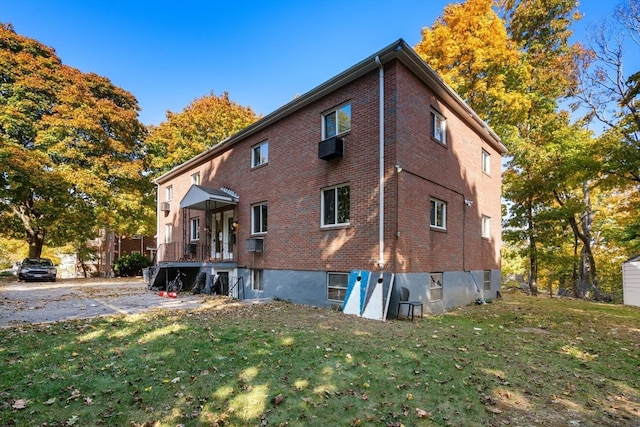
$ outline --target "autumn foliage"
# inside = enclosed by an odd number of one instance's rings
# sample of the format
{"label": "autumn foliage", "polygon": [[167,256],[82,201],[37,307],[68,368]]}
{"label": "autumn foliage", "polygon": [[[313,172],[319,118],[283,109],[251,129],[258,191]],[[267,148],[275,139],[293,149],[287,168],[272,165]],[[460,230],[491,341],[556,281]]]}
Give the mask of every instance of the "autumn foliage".
{"label": "autumn foliage", "polygon": [[140,201],[149,190],[148,180],[141,175],[145,169],[143,153],[144,126],[138,121],[139,106],[134,96],[115,86],[107,79],[92,73],[86,74],[63,64],[52,49],[34,40],[16,34],[11,25],[0,25],[0,173],[0,225],[6,234],[24,238],[30,244],[29,256],[38,257],[45,242],[56,245],[90,238],[98,221],[103,226],[115,226],[113,219],[126,212],[130,226],[138,220],[143,212]]}
{"label": "autumn foliage", "polygon": [[167,111],[167,120],[158,126],[152,126],[147,141],[149,152],[149,160],[155,175],[168,171],[215,145],[254,122],[259,118],[249,107],[244,107],[230,100],[227,92],[219,96],[212,93],[208,95],[195,100],[179,113]]}

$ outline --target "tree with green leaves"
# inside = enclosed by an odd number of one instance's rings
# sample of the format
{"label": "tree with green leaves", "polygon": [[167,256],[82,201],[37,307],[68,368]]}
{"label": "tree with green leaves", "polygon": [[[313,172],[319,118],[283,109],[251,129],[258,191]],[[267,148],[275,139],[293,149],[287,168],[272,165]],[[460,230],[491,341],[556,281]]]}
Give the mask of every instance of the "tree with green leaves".
{"label": "tree with green leaves", "polygon": [[626,248],[621,258],[632,256],[640,251],[640,202],[640,71],[624,69],[625,59],[637,54],[640,43],[640,0],[628,0],[620,3],[613,12],[613,20],[607,19],[599,26],[591,29],[590,46],[595,56],[594,65],[583,73],[582,86],[577,96],[582,105],[588,109],[587,119],[591,119],[593,124],[603,129],[598,139],[598,147],[603,169],[602,187],[609,192],[609,197],[617,200],[614,209],[619,220],[618,226],[606,228],[611,232],[609,246],[616,246]]}
{"label": "tree with green leaves", "polygon": [[143,143],[145,128],[138,120],[139,105],[131,94],[115,86],[107,79],[92,73],[86,74],[63,64],[52,49],[34,40],[17,34],[11,24],[0,26],[0,231],[10,237],[21,237],[29,243],[29,257],[39,257],[44,244],[58,246],[91,238],[98,226],[112,228],[143,228],[145,212],[141,201],[153,194],[150,180],[143,174],[145,170]]}
{"label": "tree with green leaves", "polygon": [[229,96],[226,92],[219,96],[212,94],[195,100],[180,113],[167,112],[167,120],[158,126],[152,126],[146,142],[152,174],[156,176],[168,171],[215,145],[254,122],[259,118],[250,107],[244,107],[230,100]]}
{"label": "tree with green leaves", "polygon": [[[589,212],[588,195],[576,191],[590,187],[576,184],[578,178],[588,180],[597,177],[597,170],[587,169],[593,175],[585,176],[577,165],[561,173],[557,166],[576,159],[570,155],[577,151],[591,159],[594,154],[582,148],[591,147],[589,133],[569,123],[567,113],[560,111],[559,105],[577,89],[581,69],[589,59],[588,53],[580,44],[570,44],[571,24],[580,18],[575,0],[468,0],[464,3],[447,6],[443,15],[430,29],[423,29],[423,38],[415,49],[498,133],[509,150],[508,168],[505,174],[505,197],[510,203],[505,225],[505,239],[514,239],[513,246],[523,248],[529,260],[529,285],[533,293],[537,293],[539,261],[547,242],[556,240],[554,236],[565,236],[569,225],[575,241],[584,244],[578,264],[589,267],[579,270],[594,272],[588,277],[597,284],[595,262],[590,253],[590,222],[575,220],[583,217],[578,211]],[[526,245],[516,244],[526,240]]]}

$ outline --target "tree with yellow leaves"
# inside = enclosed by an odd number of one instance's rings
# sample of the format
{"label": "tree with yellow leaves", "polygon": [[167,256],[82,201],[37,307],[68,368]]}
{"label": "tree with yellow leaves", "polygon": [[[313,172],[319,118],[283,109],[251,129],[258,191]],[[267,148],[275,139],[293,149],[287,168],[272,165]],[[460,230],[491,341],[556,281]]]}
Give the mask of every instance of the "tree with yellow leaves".
{"label": "tree with yellow leaves", "polygon": [[115,86],[107,79],[92,73],[86,74],[63,64],[52,49],[32,39],[18,35],[10,24],[0,25],[0,232],[10,237],[22,237],[29,243],[29,257],[39,257],[44,244],[57,245],[85,240],[94,236],[98,225],[114,229],[141,228],[146,211],[141,201],[151,193],[150,181],[143,174],[146,169],[143,154],[144,127],[138,120],[139,105],[131,94]]}
{"label": "tree with yellow leaves", "polygon": [[199,154],[256,121],[258,117],[250,107],[244,107],[230,100],[229,96],[227,92],[217,97],[214,93],[195,100],[180,113],[167,112],[167,120],[158,126],[152,126],[146,142],[149,154],[149,161],[154,175],[158,175],[167,171]]}
{"label": "tree with yellow leaves", "polygon": [[509,202],[505,239],[526,244],[520,245],[529,260],[529,284],[532,291],[537,292],[539,259],[548,247],[547,243],[565,235],[564,230],[569,230],[575,244],[575,264],[569,275],[574,277],[574,292],[579,293],[598,288],[598,277],[592,247],[593,212],[590,194],[594,180],[599,176],[592,135],[577,124],[571,124],[569,113],[561,111],[560,105],[577,89],[581,70],[589,60],[589,53],[580,44],[570,44],[571,26],[579,17],[577,0],[468,0],[464,3],[447,6],[443,15],[432,27],[423,29],[421,42],[416,46],[418,52],[499,134],[511,153],[505,176],[505,196]]}

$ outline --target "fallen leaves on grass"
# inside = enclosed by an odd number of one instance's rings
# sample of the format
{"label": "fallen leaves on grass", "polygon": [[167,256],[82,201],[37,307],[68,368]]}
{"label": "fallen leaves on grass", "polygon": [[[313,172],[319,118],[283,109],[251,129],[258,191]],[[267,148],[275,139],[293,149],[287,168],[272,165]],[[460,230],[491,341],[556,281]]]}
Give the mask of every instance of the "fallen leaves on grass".
{"label": "fallen leaves on grass", "polygon": [[430,419],[432,418],[432,414],[429,412],[419,408],[416,408],[415,413],[416,411],[416,417],[421,418],[425,418]]}
{"label": "fallen leaves on grass", "polygon": [[279,394],[274,397],[271,400],[274,405],[277,406],[283,402],[284,400],[284,396],[281,394]]}
{"label": "fallen leaves on grass", "polygon": [[22,410],[22,409],[26,409],[28,401],[24,399],[18,399],[16,400],[15,400],[12,406],[13,409]]}
{"label": "fallen leaves on grass", "polygon": [[71,394],[66,400],[68,402],[72,400],[78,400],[81,396],[80,392],[78,389],[74,389]]}

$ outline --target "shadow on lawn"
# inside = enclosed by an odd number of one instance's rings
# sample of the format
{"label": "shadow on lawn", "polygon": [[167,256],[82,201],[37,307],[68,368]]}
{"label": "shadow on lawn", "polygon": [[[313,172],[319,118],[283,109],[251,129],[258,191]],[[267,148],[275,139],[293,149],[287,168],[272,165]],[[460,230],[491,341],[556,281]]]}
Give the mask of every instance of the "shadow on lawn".
{"label": "shadow on lawn", "polygon": [[470,307],[416,321],[377,322],[344,315],[336,311],[276,302],[253,306],[222,298],[210,298],[201,309],[186,311],[160,310],[145,314],[22,328],[3,332],[5,372],[2,381],[4,407],[0,419],[3,425],[31,423],[54,425],[84,424],[107,425],[202,425],[236,426],[253,425],[469,425],[638,425],[640,414],[637,368],[640,360],[640,340],[636,312],[622,308],[612,316],[582,308],[583,302],[556,303],[526,297],[507,302]]}

